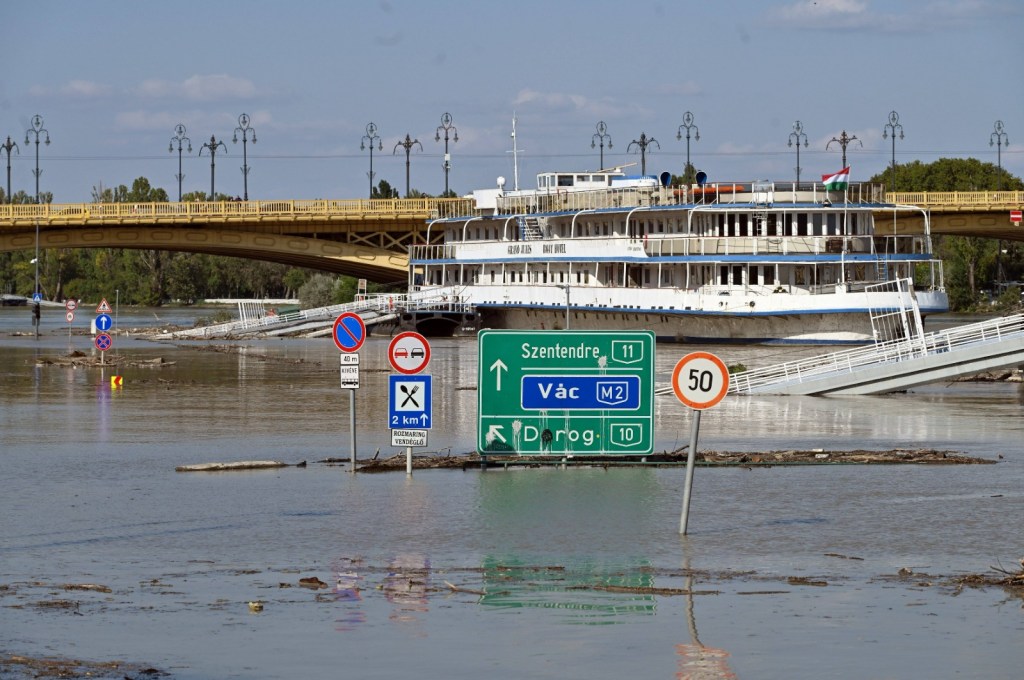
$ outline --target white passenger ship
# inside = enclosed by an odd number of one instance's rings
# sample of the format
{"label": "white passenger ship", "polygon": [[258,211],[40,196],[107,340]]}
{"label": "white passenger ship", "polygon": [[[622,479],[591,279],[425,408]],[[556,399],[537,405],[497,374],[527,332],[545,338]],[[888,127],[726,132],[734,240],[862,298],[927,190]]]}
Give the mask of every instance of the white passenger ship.
{"label": "white passenger ship", "polygon": [[[883,328],[872,320],[892,310],[914,309],[915,317],[948,310],[941,262],[932,256],[928,213],[917,207],[882,203],[882,186],[851,183],[845,191],[827,191],[821,183],[701,183],[686,187],[669,187],[668,176],[630,178],[619,168],[610,171],[540,174],[536,190],[506,192],[501,187],[475,192],[475,214],[433,220],[428,227],[427,243],[442,229],[444,243],[411,247],[409,289],[463,305],[480,328],[539,329],[650,329],[660,341],[831,344],[856,344],[903,334],[899,324]],[[924,217],[925,231],[919,236],[897,236],[885,224],[900,214]]]}

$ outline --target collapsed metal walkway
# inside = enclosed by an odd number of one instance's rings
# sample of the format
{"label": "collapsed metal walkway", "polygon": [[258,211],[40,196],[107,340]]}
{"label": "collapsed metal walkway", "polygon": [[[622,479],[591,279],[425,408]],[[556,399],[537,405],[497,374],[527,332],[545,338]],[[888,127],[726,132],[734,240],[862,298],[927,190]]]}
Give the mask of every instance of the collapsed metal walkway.
{"label": "collapsed metal walkway", "polygon": [[738,373],[731,376],[730,392],[737,394],[840,395],[864,395],[899,391],[931,382],[946,381],[994,369],[1024,365],[1024,313],[936,332],[916,334],[901,339]]}
{"label": "collapsed metal walkway", "polygon": [[239,319],[229,322],[164,333],[161,337],[167,339],[208,339],[252,335],[265,336],[288,335],[303,335],[309,337],[331,334],[336,317],[345,312],[354,312],[362,318],[366,326],[395,322],[402,311],[412,309],[454,308],[458,291],[452,287],[408,294],[377,294],[364,296],[354,302],[281,314],[267,314],[262,303],[239,303]]}

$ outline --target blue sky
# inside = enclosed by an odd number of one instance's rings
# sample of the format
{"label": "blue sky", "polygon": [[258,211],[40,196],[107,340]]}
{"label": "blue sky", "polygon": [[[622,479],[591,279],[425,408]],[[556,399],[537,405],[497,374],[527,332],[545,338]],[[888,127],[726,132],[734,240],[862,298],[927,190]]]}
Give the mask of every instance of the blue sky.
{"label": "blue sky", "polygon": [[242,143],[230,142],[240,114],[248,113],[258,141],[248,145],[249,199],[362,198],[369,193],[369,151],[359,149],[368,122],[375,123],[383,150],[374,151],[374,173],[404,192],[405,150],[394,146],[408,134],[422,143],[411,151],[411,187],[436,195],[444,189],[443,144],[434,140],[443,113],[451,113],[460,141],[452,144],[451,188],[461,193],[492,185],[500,174],[512,185],[511,120],[517,114],[520,187],[533,186],[538,171],[597,169],[599,150],[590,148],[597,121],[605,121],[613,146],[605,151],[605,166],[641,161],[629,144],[644,132],[660,144],[648,147],[647,172],[683,171],[687,142],[675,139],[686,111],[692,112],[701,140],[690,139],[690,160],[714,181],[794,180],[797,151],[786,145],[799,119],[809,144],[799,152],[802,180],[841,169],[839,145],[825,146],[844,130],[859,139],[846,149],[854,182],[888,168],[893,146],[881,136],[891,111],[897,110],[905,138],[896,140],[896,162],[970,156],[997,163],[997,148],[989,145],[996,119],[1002,121],[1010,144],[1002,148],[1002,166],[1024,177],[1024,4],[1016,0],[743,0],[617,2],[572,0],[389,0],[341,1],[187,0],[1,1],[0,141],[8,135],[21,147],[12,157],[12,189],[34,193],[35,145],[23,143],[33,115],[41,115],[52,144],[40,147],[41,190],[53,192],[55,202],[89,201],[93,186],[129,185],[140,175],[177,197],[177,153],[167,153],[175,124],[184,123],[194,151],[184,158],[184,191],[210,190],[210,158],[196,154],[212,135],[228,144],[216,157],[216,190],[242,195]]}

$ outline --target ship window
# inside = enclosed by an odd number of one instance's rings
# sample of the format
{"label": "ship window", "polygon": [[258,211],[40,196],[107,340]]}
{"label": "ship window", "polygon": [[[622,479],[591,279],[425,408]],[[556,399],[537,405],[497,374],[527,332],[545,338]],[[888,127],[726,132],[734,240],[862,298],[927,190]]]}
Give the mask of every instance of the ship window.
{"label": "ship window", "polygon": [[827,233],[830,235],[834,235],[838,234],[837,223],[837,215],[833,213],[827,214]]}
{"label": "ship window", "polygon": [[589,181],[589,177],[586,175],[577,175],[575,179],[576,179],[576,182],[583,183]]}
{"label": "ship window", "polygon": [[729,275],[729,268],[726,266],[720,266],[720,277],[719,284],[723,286],[728,285]]}
{"label": "ship window", "polygon": [[799,213],[796,215],[797,219],[797,236],[805,236],[809,234],[807,229],[808,225],[807,213]]}
{"label": "ship window", "polygon": [[557,187],[573,187],[573,175],[557,175]]}

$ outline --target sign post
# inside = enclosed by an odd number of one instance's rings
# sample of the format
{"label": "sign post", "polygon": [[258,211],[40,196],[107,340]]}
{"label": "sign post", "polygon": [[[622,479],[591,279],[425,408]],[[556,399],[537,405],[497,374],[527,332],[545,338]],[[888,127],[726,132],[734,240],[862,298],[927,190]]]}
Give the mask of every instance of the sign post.
{"label": "sign post", "polygon": [[430,360],[431,352],[428,340],[419,333],[408,331],[397,334],[391,341],[388,348],[388,359],[392,368],[402,374],[389,376],[389,407],[388,426],[392,429],[392,446],[406,445],[406,474],[412,476],[412,446],[426,446],[426,430],[431,427],[432,387],[432,375],[416,375],[425,369]]}
{"label": "sign post", "polygon": [[685,405],[693,409],[693,418],[688,453],[679,533],[685,535],[687,530],[695,457],[699,433],[701,412],[718,404],[727,393],[729,385],[729,372],[723,361],[715,355],[707,352],[694,352],[685,356],[676,364],[672,376],[672,385],[677,398]]}
{"label": "sign post", "polygon": [[576,455],[647,455],[653,451],[654,333],[647,331],[532,331],[486,330],[479,333],[478,409],[477,448],[483,458],[488,454],[559,455],[567,458]]}
{"label": "sign post", "polygon": [[340,351],[340,383],[342,389],[347,389],[349,393],[350,463],[350,472],[355,472],[356,466],[356,419],[355,390],[359,388],[359,356],[357,352],[364,342],[366,337],[366,329],[362,318],[354,312],[344,312],[335,319],[332,336],[333,340]]}

